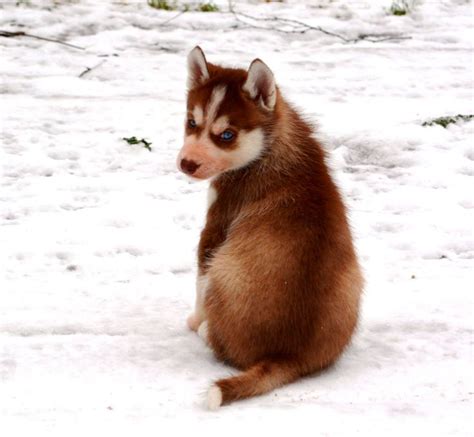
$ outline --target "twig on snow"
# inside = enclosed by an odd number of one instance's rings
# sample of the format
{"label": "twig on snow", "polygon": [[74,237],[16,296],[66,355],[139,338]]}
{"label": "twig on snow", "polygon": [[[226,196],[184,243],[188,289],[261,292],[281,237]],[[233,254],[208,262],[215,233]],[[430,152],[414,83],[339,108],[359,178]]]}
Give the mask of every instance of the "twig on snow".
{"label": "twig on snow", "polygon": [[[238,12],[232,9],[231,12],[238,21],[251,27],[267,30],[274,30],[283,33],[305,33],[311,30],[318,31],[327,35],[335,37],[347,42],[351,42],[351,40],[341,35],[326,30],[319,26],[312,26],[296,20],[274,17],[255,17],[244,13]],[[260,26],[241,19],[241,17],[259,22],[260,21],[278,23],[284,23],[288,24],[293,28],[287,29],[283,29],[276,27],[272,27]]]}
{"label": "twig on snow", "polygon": [[106,60],[102,60],[101,62],[96,65],[92,67],[86,67],[86,68],[83,72],[82,71],[78,77],[81,78],[83,77],[91,71],[99,67],[106,62]]}
{"label": "twig on snow", "polygon": [[36,39],[45,41],[52,42],[67,46],[73,48],[81,50],[85,50],[85,48],[62,41],[61,40],[53,39],[48,38],[30,34],[25,32],[19,31],[13,32],[2,30],[0,30],[0,37],[22,37],[22,36]]}
{"label": "twig on snow", "polygon": [[[347,43],[355,43],[360,41],[379,42],[385,41],[411,39],[411,37],[405,36],[398,34],[391,34],[387,33],[383,34],[361,34],[356,38],[348,38],[343,35],[329,31],[319,26],[313,26],[297,20],[275,17],[257,17],[244,13],[235,11],[232,4],[232,1],[229,1],[229,10],[239,22],[251,27],[266,30],[272,30],[284,33],[298,33],[303,34],[309,31],[317,31],[322,33],[339,39]],[[285,23],[289,29],[284,29],[277,27],[269,27],[256,24],[254,22],[270,22],[278,24]],[[254,23],[243,20],[242,17],[248,20],[253,20]]]}
{"label": "twig on snow", "polygon": [[412,37],[399,34],[383,33],[385,34],[359,34],[357,38],[352,40],[351,42],[365,41],[374,42],[374,43],[379,42],[389,41],[406,40],[411,39]]}
{"label": "twig on snow", "polygon": [[160,23],[159,22],[159,26],[165,25],[181,16],[182,15],[187,12],[186,8],[185,10],[183,10],[169,19],[166,20]]}

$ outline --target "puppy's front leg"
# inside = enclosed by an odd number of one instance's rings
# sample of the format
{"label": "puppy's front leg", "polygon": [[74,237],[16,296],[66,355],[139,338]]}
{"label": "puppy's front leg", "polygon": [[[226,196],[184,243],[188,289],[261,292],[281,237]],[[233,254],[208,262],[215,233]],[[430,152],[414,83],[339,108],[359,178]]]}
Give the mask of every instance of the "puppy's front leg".
{"label": "puppy's front leg", "polygon": [[201,234],[198,250],[198,274],[196,282],[196,297],[195,312],[189,316],[187,321],[189,328],[197,332],[202,322],[206,321],[205,307],[204,309],[205,297],[209,287],[209,280],[206,274],[209,260],[212,256],[213,251],[225,240],[227,225],[219,220],[215,219],[217,191],[211,184],[208,191],[208,211],[206,225]]}
{"label": "puppy's front leg", "polygon": [[195,308],[194,312],[188,317],[187,321],[188,327],[192,330],[197,332],[200,326],[206,319],[204,304],[205,298],[205,294],[207,290],[208,286],[208,279],[206,275],[198,275],[196,281],[196,295]]}
{"label": "puppy's front leg", "polygon": [[208,345],[209,345],[208,334],[208,324],[207,320],[203,322],[202,322],[199,327],[197,332],[200,338]]}

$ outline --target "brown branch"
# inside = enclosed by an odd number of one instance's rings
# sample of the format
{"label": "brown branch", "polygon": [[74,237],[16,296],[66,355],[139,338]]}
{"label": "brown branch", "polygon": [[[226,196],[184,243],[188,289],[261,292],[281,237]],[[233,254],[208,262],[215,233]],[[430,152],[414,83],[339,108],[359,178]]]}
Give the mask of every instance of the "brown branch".
{"label": "brown branch", "polygon": [[16,32],[12,32],[0,30],[0,36],[7,37],[25,36],[25,32],[18,31]]}
{"label": "brown branch", "polygon": [[29,34],[21,31],[13,32],[2,30],[0,30],[0,37],[15,37],[22,36],[36,39],[45,41],[52,42],[67,46],[73,48],[81,50],[85,50],[85,48],[61,41],[56,39],[52,39],[35,35]]}

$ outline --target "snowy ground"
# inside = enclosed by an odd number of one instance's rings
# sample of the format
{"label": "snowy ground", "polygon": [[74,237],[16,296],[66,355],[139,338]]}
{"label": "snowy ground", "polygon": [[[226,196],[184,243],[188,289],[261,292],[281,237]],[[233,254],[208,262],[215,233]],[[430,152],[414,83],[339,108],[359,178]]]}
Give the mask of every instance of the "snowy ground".
{"label": "snowy ground", "polygon": [[[47,0],[16,8],[14,1],[0,3],[0,28],[60,39],[87,49],[80,50],[28,38],[0,38],[1,77],[0,218],[0,425],[2,435],[166,435],[179,430],[212,435],[265,429],[322,435],[473,435],[472,364],[474,174],[473,121],[444,128],[420,126],[423,121],[440,115],[473,114],[472,3],[461,0],[420,1],[414,13],[400,18],[386,13],[391,0],[346,2],[338,0],[251,5],[237,3],[236,9],[256,15],[294,18],[355,38],[358,33],[398,32],[412,38],[400,41],[346,43],[315,31],[299,35],[247,28],[230,14],[186,13],[166,25],[159,25],[177,13],[153,10],[143,2],[86,1],[58,6]],[[352,345],[337,366],[319,376],[306,379],[262,397],[234,404],[213,414],[205,410],[204,394],[212,381],[234,371],[215,360],[198,337],[184,327],[194,298],[195,251],[204,216],[206,184],[191,183],[175,170],[175,156],[181,144],[184,109],[185,55],[198,42],[212,61],[245,67],[258,55],[272,67],[285,95],[319,125],[319,135],[327,144],[335,176],[346,197],[367,283],[360,327]],[[133,135],[152,141],[152,152],[120,140]],[[79,79],[81,71],[103,63]]]}

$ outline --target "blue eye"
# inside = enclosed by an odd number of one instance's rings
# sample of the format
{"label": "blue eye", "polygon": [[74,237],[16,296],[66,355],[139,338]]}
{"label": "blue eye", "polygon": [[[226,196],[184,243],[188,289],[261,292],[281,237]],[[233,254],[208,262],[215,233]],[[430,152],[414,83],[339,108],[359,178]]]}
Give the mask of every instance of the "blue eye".
{"label": "blue eye", "polygon": [[231,141],[235,136],[235,135],[232,131],[228,130],[226,130],[220,135],[220,139],[224,141]]}
{"label": "blue eye", "polygon": [[197,125],[194,119],[189,119],[188,122],[188,126],[191,128],[195,128]]}

